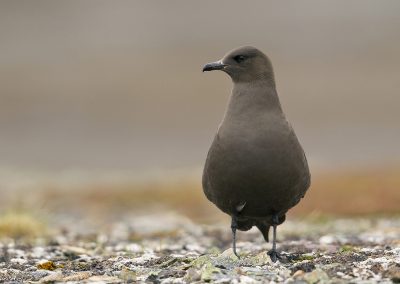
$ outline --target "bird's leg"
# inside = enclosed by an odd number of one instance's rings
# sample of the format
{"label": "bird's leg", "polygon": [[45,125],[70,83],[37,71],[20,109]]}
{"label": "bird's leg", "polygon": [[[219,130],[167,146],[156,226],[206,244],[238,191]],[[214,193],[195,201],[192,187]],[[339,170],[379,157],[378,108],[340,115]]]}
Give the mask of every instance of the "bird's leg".
{"label": "bird's leg", "polygon": [[232,241],[233,251],[236,256],[237,256],[239,260],[240,258],[241,257],[237,254],[236,249],[236,231],[238,226],[237,221],[237,217],[236,215],[232,215],[231,225],[232,233]]}
{"label": "bird's leg", "polygon": [[276,262],[279,258],[279,260],[282,259],[282,258],[278,252],[276,250],[276,232],[277,226],[279,223],[279,219],[277,215],[274,215],[272,219],[273,231],[273,239],[272,248],[269,252],[268,250],[268,254],[273,262]]}

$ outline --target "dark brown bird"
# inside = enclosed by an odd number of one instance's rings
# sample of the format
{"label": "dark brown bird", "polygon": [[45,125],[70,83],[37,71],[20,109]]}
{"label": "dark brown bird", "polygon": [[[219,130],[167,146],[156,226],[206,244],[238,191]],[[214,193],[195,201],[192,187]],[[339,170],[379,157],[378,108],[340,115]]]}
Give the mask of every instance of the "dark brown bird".
{"label": "dark brown bird", "polygon": [[230,76],[234,84],[228,107],[209,150],[204,169],[202,182],[204,192],[208,199],[224,212],[230,215],[232,219],[231,225],[233,236],[233,248],[235,255],[239,257],[236,252],[236,229],[246,231],[255,226],[260,230],[264,238],[268,243],[269,229],[273,226],[273,242],[272,249],[268,252],[273,262],[281,258],[276,249],[276,227],[285,221],[285,215],[289,209],[296,205],[304,195],[310,184],[310,173],[304,152],[292,128],[286,119],[281,107],[276,90],[273,69],[270,61],[267,56],[254,47],[246,46],[231,51],[220,60],[204,66],[203,71],[222,70]]}

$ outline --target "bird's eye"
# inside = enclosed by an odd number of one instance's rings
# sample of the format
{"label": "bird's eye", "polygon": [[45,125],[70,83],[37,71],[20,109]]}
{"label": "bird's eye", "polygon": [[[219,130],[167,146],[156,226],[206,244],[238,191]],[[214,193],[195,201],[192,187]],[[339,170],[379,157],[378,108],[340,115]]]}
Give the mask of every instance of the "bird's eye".
{"label": "bird's eye", "polygon": [[247,58],[245,56],[241,55],[237,55],[233,57],[234,60],[238,63],[244,62],[243,61]]}

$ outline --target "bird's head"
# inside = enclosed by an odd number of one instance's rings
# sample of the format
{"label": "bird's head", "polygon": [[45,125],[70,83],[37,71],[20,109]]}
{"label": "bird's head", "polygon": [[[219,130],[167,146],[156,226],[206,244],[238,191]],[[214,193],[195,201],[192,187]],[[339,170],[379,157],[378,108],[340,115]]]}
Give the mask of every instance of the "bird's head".
{"label": "bird's head", "polygon": [[203,72],[206,71],[221,70],[227,73],[231,77],[234,82],[251,82],[259,80],[266,80],[274,83],[274,78],[272,64],[266,55],[254,47],[249,46],[245,46],[233,50],[227,53],[221,60],[206,64],[203,68]]}

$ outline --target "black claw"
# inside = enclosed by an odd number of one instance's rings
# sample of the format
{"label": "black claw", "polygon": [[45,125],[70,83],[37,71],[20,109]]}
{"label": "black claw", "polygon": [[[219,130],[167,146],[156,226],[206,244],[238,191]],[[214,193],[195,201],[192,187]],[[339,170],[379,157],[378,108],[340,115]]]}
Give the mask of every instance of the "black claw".
{"label": "black claw", "polygon": [[271,250],[267,253],[270,257],[271,261],[275,263],[278,260],[282,260],[282,256],[275,250]]}
{"label": "black claw", "polygon": [[275,263],[278,259],[281,260],[282,258],[280,254],[276,251],[276,236],[277,226],[279,222],[279,219],[277,215],[275,215],[272,217],[273,225],[273,236],[272,249],[269,251],[268,252],[269,257],[270,255],[271,261]]}

